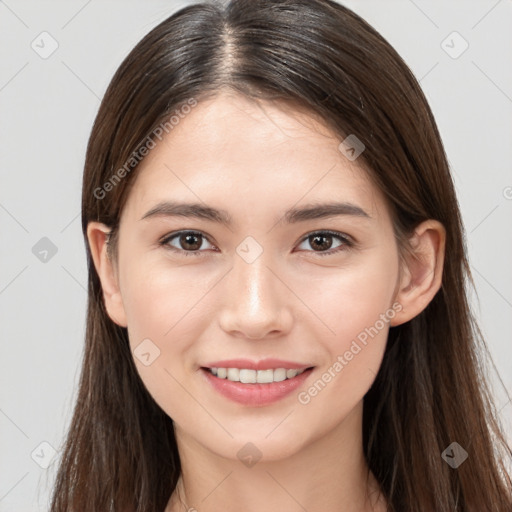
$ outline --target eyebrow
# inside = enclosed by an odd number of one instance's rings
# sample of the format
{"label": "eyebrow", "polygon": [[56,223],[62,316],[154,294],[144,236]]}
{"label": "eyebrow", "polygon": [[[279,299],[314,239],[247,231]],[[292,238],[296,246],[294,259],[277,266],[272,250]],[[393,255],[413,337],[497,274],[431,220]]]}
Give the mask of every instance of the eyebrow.
{"label": "eyebrow", "polygon": [[[159,203],[144,214],[141,220],[157,217],[178,217],[197,218],[219,223],[229,227],[232,223],[232,219],[228,212],[224,210],[214,208],[204,204],[198,203],[185,203],[173,201],[164,201]],[[345,202],[332,202],[323,204],[311,204],[298,208],[292,208],[286,211],[280,220],[276,221],[277,224],[283,222],[290,224],[311,220],[320,219],[344,215],[371,219],[370,215],[360,207],[351,203]]]}

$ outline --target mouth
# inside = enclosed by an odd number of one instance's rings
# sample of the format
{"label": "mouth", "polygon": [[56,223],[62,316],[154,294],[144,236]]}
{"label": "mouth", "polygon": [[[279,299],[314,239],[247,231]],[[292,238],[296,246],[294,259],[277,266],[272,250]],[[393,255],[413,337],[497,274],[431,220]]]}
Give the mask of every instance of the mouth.
{"label": "mouth", "polygon": [[235,360],[216,362],[199,368],[207,384],[221,395],[230,400],[246,406],[257,407],[268,405],[282,399],[291,394],[304,384],[316,367],[269,359],[256,363],[246,360]]}

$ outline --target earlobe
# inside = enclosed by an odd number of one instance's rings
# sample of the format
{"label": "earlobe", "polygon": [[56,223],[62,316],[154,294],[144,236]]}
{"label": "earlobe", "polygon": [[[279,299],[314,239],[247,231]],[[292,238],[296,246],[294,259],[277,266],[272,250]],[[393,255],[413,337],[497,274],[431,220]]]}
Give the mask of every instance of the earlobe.
{"label": "earlobe", "polygon": [[127,327],[127,321],[115,267],[107,252],[107,239],[110,228],[104,224],[97,222],[89,222],[87,229],[87,236],[93,261],[101,283],[105,306],[110,318],[118,325],[122,327]]}
{"label": "earlobe", "polygon": [[410,240],[410,251],[407,255],[400,280],[398,292],[395,296],[395,301],[401,304],[402,308],[390,322],[391,327],[405,323],[420,314],[429,304],[441,287],[445,253],[446,234],[445,227],[439,222],[431,219],[419,224]]}

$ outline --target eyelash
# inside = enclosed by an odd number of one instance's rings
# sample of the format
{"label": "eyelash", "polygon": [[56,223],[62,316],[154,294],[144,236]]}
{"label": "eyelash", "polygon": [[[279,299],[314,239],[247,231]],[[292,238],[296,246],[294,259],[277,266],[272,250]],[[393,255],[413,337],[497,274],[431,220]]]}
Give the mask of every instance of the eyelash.
{"label": "eyelash", "polygon": [[[343,243],[333,250],[325,251],[306,251],[308,252],[312,252],[320,256],[326,256],[336,254],[339,252],[353,248],[355,244],[348,236],[336,231],[324,230],[320,231],[315,231],[306,235],[300,240],[299,245],[311,237],[319,235],[325,235],[337,238]],[[170,241],[179,236],[185,234],[197,235],[205,239],[210,243],[211,243],[205,235],[198,231],[184,230],[182,231],[176,232],[166,236],[159,242],[159,245],[174,252],[188,256],[196,257],[202,255],[203,251],[198,250],[192,251],[187,251],[168,245]]]}

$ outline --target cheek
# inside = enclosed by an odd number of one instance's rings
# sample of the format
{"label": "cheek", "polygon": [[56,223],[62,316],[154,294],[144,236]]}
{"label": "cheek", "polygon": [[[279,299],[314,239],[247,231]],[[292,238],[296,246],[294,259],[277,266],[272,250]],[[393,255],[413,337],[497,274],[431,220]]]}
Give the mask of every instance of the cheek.
{"label": "cheek", "polygon": [[195,280],[196,286],[191,285],[194,276],[189,272],[183,270],[187,267],[170,269],[165,263],[152,264],[149,260],[144,261],[141,257],[135,264],[125,266],[123,300],[127,317],[129,341],[135,365],[143,383],[151,396],[170,417],[184,419],[189,418],[194,408],[194,402],[184,391],[183,385],[189,376],[186,363],[191,360],[190,353],[197,338],[191,330],[191,326],[200,325],[200,308],[194,308],[205,285],[204,280]]}
{"label": "cheek", "polygon": [[321,403],[334,403],[338,405],[333,411],[333,420],[341,418],[363,398],[373,382],[381,364],[386,345],[389,328],[389,321],[396,313],[392,307],[393,296],[398,276],[398,255],[391,250],[372,253],[360,258],[356,263],[339,269],[318,281],[308,292],[304,286],[305,300],[318,315],[327,329],[321,326],[317,332],[318,347],[327,355],[322,360],[315,383],[298,398],[302,405],[317,403],[309,409],[321,411]]}
{"label": "cheek", "polygon": [[173,266],[160,256],[159,258],[136,258],[126,266],[122,281],[124,285],[122,289],[123,302],[127,317],[129,329],[133,336],[133,343],[142,336],[152,338],[164,344],[184,325],[193,322],[199,308],[193,308],[208,288],[207,280],[200,277],[191,270],[192,266]]}
{"label": "cheek", "polygon": [[[123,301],[127,317],[130,346],[138,373],[151,395],[170,416],[176,414],[175,408],[182,400],[169,400],[169,397],[183,396],[183,389],[180,384],[187,381],[197,358],[193,356],[196,341],[200,336],[200,331],[204,326],[204,311],[202,307],[204,297],[214,285],[218,277],[205,272],[202,276],[195,265],[172,265],[160,256],[159,258],[143,257],[135,258],[126,264],[121,278]],[[185,400],[189,408],[193,405]]]}
{"label": "cheek", "polygon": [[[374,258],[357,268],[341,269],[336,278],[326,282],[322,292],[322,297],[314,304],[322,314],[322,319],[334,332],[318,337],[318,342],[326,355],[316,377],[309,386],[298,394],[297,399],[313,422],[317,423],[318,430],[327,429],[341,422],[362,399],[371,386],[380,368],[386,345],[389,328],[389,320],[395,315],[391,303],[398,273],[398,269],[393,258]],[[329,418],[325,420],[325,411],[326,405],[329,411]],[[314,292],[308,296],[313,300]]]}
{"label": "cheek", "polygon": [[379,331],[383,329],[381,315],[390,311],[398,276],[398,256],[391,250],[373,251],[365,255],[356,255],[347,265],[334,269],[320,269],[322,273],[318,272],[313,281],[303,281],[301,287],[297,284],[298,293],[319,319],[318,325],[323,326],[321,339],[325,340],[330,353],[346,350],[352,340],[362,333],[363,338],[366,331],[376,324]]}

